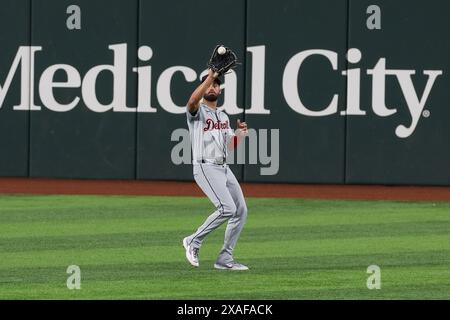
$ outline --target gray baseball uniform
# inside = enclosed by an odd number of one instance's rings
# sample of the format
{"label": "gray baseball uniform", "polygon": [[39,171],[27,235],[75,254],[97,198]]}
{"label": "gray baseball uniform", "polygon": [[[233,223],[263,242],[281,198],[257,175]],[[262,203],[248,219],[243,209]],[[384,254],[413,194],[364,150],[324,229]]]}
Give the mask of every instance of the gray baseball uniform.
{"label": "gray baseball uniform", "polygon": [[217,228],[223,223],[228,220],[223,247],[216,262],[225,264],[233,261],[232,253],[247,218],[247,208],[241,188],[237,180],[231,170],[225,162],[227,155],[227,145],[235,135],[230,126],[230,122],[227,114],[220,110],[215,110],[202,103],[197,112],[193,115],[186,111],[193,153],[193,172],[195,181],[214,205],[216,209],[197,230],[197,231],[188,237],[188,243],[195,248],[200,248],[203,240],[209,233]]}

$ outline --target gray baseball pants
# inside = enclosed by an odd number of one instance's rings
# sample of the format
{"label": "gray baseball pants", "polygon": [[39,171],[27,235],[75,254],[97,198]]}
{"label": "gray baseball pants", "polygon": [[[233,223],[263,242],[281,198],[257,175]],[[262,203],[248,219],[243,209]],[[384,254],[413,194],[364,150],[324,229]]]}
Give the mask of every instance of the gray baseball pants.
{"label": "gray baseball pants", "polygon": [[188,237],[188,243],[195,248],[200,248],[202,242],[207,235],[228,220],[224,240],[224,244],[219,254],[217,261],[219,263],[225,264],[233,261],[233,252],[247,217],[247,208],[241,188],[237,180],[228,165],[202,164],[193,164],[194,178],[196,182],[209,199],[215,205],[216,209],[197,230],[196,232]]}

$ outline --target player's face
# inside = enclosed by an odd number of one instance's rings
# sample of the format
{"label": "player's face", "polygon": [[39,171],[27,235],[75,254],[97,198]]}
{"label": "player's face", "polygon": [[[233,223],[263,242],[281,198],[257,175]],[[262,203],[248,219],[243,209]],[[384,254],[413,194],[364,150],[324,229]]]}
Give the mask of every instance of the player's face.
{"label": "player's face", "polygon": [[221,92],[220,85],[215,82],[213,82],[208,88],[204,96],[204,99],[208,101],[212,101],[212,102],[217,100]]}

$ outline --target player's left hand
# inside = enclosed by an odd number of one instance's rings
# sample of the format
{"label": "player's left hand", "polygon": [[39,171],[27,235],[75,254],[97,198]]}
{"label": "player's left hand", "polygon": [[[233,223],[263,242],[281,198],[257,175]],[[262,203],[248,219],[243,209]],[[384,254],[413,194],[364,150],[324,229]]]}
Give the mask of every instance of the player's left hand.
{"label": "player's left hand", "polygon": [[237,122],[237,127],[236,134],[239,136],[246,136],[248,133],[248,128],[246,122],[240,122],[240,119],[238,119]]}

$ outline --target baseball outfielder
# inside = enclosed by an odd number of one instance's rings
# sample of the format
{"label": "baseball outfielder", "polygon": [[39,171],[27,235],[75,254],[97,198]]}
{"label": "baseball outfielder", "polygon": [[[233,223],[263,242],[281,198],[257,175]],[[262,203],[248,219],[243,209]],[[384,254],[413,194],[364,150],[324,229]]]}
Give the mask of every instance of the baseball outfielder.
{"label": "baseball outfielder", "polygon": [[204,239],[209,233],[217,228],[223,223],[228,220],[223,246],[214,265],[215,269],[242,270],[248,270],[248,267],[235,261],[233,257],[233,250],[236,244],[247,217],[247,206],[240,186],[233,173],[225,162],[229,148],[233,148],[248,134],[246,122],[237,121],[238,128],[235,132],[231,129],[229,119],[226,113],[217,109],[217,98],[221,94],[219,73],[209,69],[208,74],[202,78],[202,82],[192,94],[187,105],[186,113],[192,146],[193,156],[193,173],[195,181],[215,206],[217,208],[194,233],[184,238],[182,242],[185,249],[187,261],[195,267],[199,267],[198,253]]}

